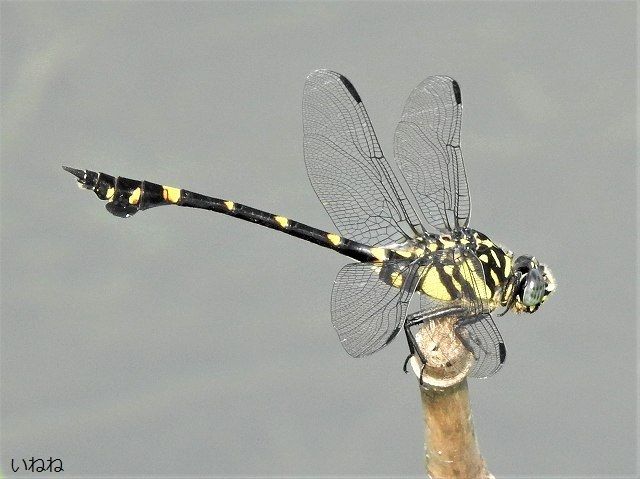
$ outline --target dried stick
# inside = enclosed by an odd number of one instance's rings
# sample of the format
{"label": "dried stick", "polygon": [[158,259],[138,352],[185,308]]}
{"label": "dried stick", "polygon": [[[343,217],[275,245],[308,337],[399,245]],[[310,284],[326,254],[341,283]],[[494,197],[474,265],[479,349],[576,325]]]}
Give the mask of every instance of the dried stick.
{"label": "dried stick", "polygon": [[456,318],[448,318],[441,321],[423,325],[415,336],[421,352],[427,360],[425,368],[417,356],[411,357],[411,366],[418,377],[422,374],[422,384],[420,389],[425,426],[425,465],[428,479],[494,479],[493,475],[488,471],[479,450],[474,431],[466,377],[474,359],[456,337],[453,328]]}

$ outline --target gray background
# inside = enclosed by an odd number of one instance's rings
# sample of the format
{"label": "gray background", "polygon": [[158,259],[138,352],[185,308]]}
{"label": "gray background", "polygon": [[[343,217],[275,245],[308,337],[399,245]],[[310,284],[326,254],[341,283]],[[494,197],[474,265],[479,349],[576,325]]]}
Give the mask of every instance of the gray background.
{"label": "gray background", "polygon": [[448,74],[460,81],[465,105],[463,145],[474,205],[472,225],[517,253],[533,253],[553,267],[559,282],[558,293],[534,316],[498,319],[509,352],[506,367],[492,379],[470,384],[478,441],[495,475],[632,475],[636,468],[636,145],[635,141],[636,3],[2,3],[2,470],[9,471],[11,458],[60,456],[68,474],[290,474],[421,475],[423,442],[419,398],[415,380],[400,371],[407,348],[402,339],[367,360],[353,360],[344,353],[330,324],[329,301],[332,280],[345,259],[296,239],[223,216],[176,208],[154,209],[126,221],[108,215],[94,195],[77,190],[61,164],[169,184],[241,202],[327,229],[334,229],[307,181],[302,153],[301,96],[305,74],[317,68],[331,68],[347,75],[363,97],[385,150],[391,155],[394,129],[409,91],[428,74]]}

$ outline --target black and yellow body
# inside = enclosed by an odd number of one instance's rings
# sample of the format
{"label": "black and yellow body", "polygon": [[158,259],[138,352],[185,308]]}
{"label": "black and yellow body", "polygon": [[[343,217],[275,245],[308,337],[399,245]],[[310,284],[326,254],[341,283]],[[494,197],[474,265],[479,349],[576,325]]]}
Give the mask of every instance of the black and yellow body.
{"label": "black and yellow body", "polygon": [[[420,353],[410,327],[452,317],[456,336],[476,361],[468,374],[481,378],[495,373],[505,360],[506,348],[490,314],[499,308],[532,314],[556,287],[549,269],[531,256],[515,256],[469,226],[471,203],[460,143],[462,98],[458,82],[446,76],[428,77],[413,90],[405,105],[394,139],[395,168],[385,159],[360,95],[348,79],[336,72],[318,69],[307,77],[303,97],[304,156],[310,182],[339,233],[327,232],[281,216],[262,211],[233,201],[211,197],[183,189],[86,170],[62,167],[76,177],[81,187],[94,191],[112,214],[124,218],[146,209],[165,204],[213,211],[274,229],[332,250],[357,261],[341,268],[334,282],[331,301],[331,319],[344,349],[354,357],[367,356],[385,347],[404,327],[411,354]],[[410,314],[408,309],[416,292],[421,302],[418,311]]]}
{"label": "black and yellow body", "polygon": [[344,238],[337,234],[324,231],[287,218],[250,207],[233,201],[207,196],[187,190],[150,182],[109,175],[104,173],[78,169],[62,166],[65,170],[77,177],[79,186],[93,191],[101,199],[107,201],[106,209],[115,216],[127,218],[142,210],[164,205],[173,205],[207,210],[231,216],[282,232],[333,250],[359,261],[379,261],[400,256],[392,250],[370,247],[361,243]]}
{"label": "black and yellow body", "polygon": [[426,295],[434,299],[446,302],[456,300],[465,288],[473,289],[475,293],[491,311],[506,305],[505,288],[508,279],[512,274],[513,254],[494,243],[483,233],[468,228],[463,230],[459,238],[454,239],[449,235],[440,235],[428,236],[425,240],[426,248],[423,254],[427,256],[435,252],[446,250],[466,249],[479,259],[480,270],[476,264],[468,264],[466,268],[454,267],[456,265],[431,264],[422,271],[418,271],[419,282],[416,289],[418,293]]}
{"label": "black and yellow body", "polygon": [[164,205],[172,205],[202,209],[224,214],[270,228],[330,249],[361,262],[369,262],[378,272],[380,279],[385,283],[400,289],[405,279],[399,270],[405,264],[399,261],[397,266],[382,267],[382,263],[391,260],[417,260],[428,257],[435,252],[462,247],[471,250],[480,260],[482,271],[475,271],[472,267],[463,269],[445,265],[425,266],[418,268],[416,275],[418,279],[417,292],[443,302],[452,301],[458,297],[465,283],[474,289],[492,310],[505,305],[504,288],[512,272],[513,255],[492,242],[486,235],[468,228],[455,240],[451,235],[425,235],[405,245],[374,247],[345,238],[335,233],[326,232],[280,215],[270,213],[228,200],[207,196],[184,189],[97,172],[72,168],[64,166],[65,170],[76,176],[81,187],[92,191],[101,199],[107,201],[106,209],[115,216],[127,218],[142,210]]}

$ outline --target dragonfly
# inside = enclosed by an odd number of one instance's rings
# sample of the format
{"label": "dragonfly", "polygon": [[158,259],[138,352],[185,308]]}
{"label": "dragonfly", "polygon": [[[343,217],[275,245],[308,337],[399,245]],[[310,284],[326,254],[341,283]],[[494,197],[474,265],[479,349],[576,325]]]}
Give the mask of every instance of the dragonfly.
{"label": "dragonfly", "polygon": [[[469,225],[471,203],[460,143],[462,104],[460,85],[448,76],[430,76],[419,84],[408,97],[394,137],[395,164],[384,156],[361,97],[347,77],[329,70],[316,70],[306,78],[303,95],[303,125],[304,157],[310,182],[338,232],[330,232],[229,200],[211,197],[180,188],[64,166],[64,170],[75,176],[80,187],[94,191],[113,215],[126,218],[151,207],[173,205],[213,211],[271,228],[329,249],[354,259],[339,271],[331,292],[331,320],[343,347],[352,357],[363,357],[381,350],[403,330],[409,347],[408,360],[416,354],[425,366],[430,361],[416,340],[415,328],[433,325],[449,317],[454,338],[473,356],[469,376],[486,378],[498,371],[506,359],[506,348],[491,313],[534,313],[557,287],[550,269],[531,255],[515,255]],[[415,311],[409,313],[410,303]]]}

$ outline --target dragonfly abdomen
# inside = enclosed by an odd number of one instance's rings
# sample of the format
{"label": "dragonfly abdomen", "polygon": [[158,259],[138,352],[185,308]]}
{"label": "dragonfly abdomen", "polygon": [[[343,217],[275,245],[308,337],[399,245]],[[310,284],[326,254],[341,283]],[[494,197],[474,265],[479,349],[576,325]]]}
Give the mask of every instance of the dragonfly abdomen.
{"label": "dragonfly abdomen", "polygon": [[115,216],[126,218],[141,210],[163,205],[174,205],[208,210],[228,215],[266,227],[280,231],[290,235],[333,250],[362,262],[379,262],[397,256],[395,252],[382,248],[369,246],[343,237],[337,234],[324,231],[290,219],[284,216],[274,214],[229,200],[207,196],[187,190],[164,185],[121,177],[116,177],[100,172],[63,167],[67,171],[77,177],[79,185],[83,188],[91,190],[101,199],[107,201],[106,209]]}

